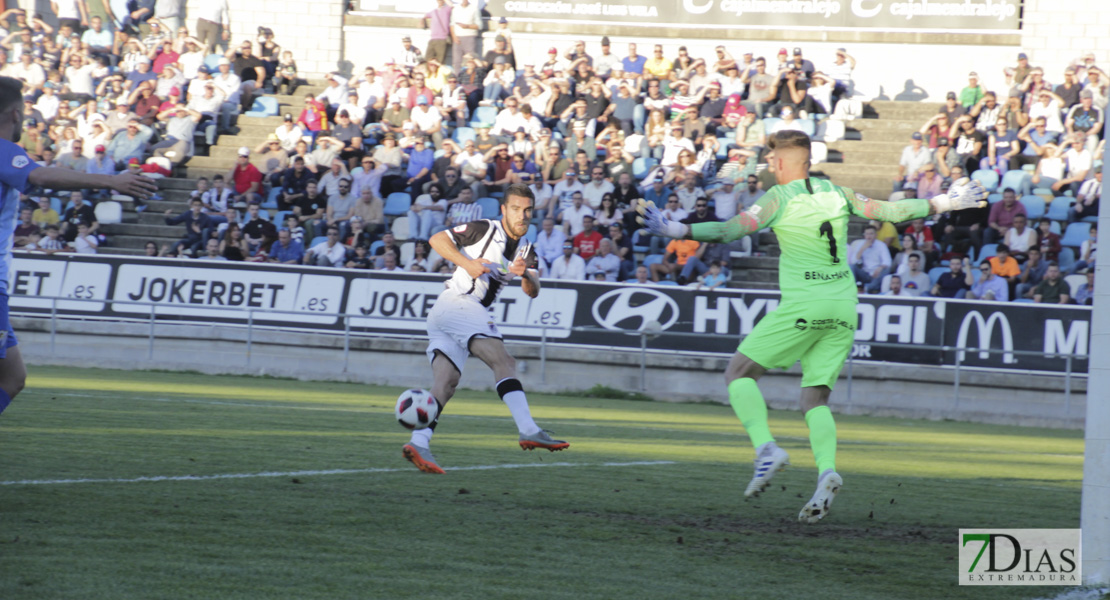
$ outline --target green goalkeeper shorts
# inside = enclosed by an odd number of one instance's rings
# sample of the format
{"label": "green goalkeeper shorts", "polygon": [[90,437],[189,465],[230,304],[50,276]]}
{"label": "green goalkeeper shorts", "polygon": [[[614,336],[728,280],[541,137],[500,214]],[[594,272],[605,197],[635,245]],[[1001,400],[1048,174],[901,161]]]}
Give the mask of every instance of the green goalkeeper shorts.
{"label": "green goalkeeper shorts", "polygon": [[833,388],[840,371],[852,348],[857,324],[856,301],[786,302],[759,321],[751,333],[740,344],[738,351],[766,369],[789,368],[796,362],[801,361],[802,371],[801,387],[826,386]]}

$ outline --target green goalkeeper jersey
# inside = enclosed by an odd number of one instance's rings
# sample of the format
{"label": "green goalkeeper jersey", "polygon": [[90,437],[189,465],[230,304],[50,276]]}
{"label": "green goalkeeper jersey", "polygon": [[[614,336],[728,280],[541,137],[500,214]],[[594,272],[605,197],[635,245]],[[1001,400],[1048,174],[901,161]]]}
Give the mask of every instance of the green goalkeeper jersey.
{"label": "green goalkeeper jersey", "polygon": [[768,227],[775,231],[780,245],[779,280],[783,301],[798,302],[833,300],[857,300],[856,284],[848,263],[847,250],[847,228],[850,215],[890,222],[898,222],[926,216],[932,211],[930,201],[925,199],[907,199],[897,202],[873,200],[824,179],[806,178],[774,186],[754,205],[726,222],[708,222],[690,225],[690,239],[707,242],[728,243]]}
{"label": "green goalkeeper jersey", "polygon": [[856,284],[847,259],[847,244],[850,203],[855,194],[849,189],[837,186],[827,180],[809,178],[774,186],[766,193],[773,198],[761,207],[753,207],[748,211],[773,210],[770,215],[759,215],[776,234],[781,251],[779,266],[779,283],[783,301],[857,300]]}

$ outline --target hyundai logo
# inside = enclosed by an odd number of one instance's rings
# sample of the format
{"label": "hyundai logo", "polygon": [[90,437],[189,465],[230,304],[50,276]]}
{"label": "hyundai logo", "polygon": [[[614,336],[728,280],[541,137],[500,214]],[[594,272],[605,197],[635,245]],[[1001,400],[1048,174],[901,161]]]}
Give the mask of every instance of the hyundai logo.
{"label": "hyundai logo", "polygon": [[666,330],[678,320],[679,308],[676,302],[666,294],[645,288],[625,288],[611,291],[599,297],[593,304],[592,311],[595,321],[602,327],[612,330],[641,330],[647,322],[657,321],[661,326],[662,330]]}

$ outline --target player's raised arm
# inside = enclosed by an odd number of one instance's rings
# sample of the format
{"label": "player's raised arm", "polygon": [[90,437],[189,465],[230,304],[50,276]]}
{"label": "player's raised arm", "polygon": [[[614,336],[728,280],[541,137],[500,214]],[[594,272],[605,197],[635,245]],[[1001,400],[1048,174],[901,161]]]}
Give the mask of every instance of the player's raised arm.
{"label": "player's raised arm", "polygon": [[669,220],[650,202],[640,202],[636,210],[641,214],[637,220],[654,235],[680,239],[692,239],[704,242],[726,243],[740,239],[770,226],[779,210],[780,202],[777,197],[767,193],[757,203],[726,222],[708,222],[689,225]]}
{"label": "player's raised arm", "polygon": [[531,298],[537,297],[541,287],[537,270],[527,266],[523,257],[517,257],[509,269],[510,272],[522,278],[521,286],[523,291]]}
{"label": "player's raised arm", "polygon": [[[466,271],[472,278],[476,279],[482,275],[489,272],[486,262],[480,259],[471,259],[461,252],[448,230],[437,232],[429,241],[430,245],[441,257]],[[459,227],[466,227],[465,224]]]}
{"label": "player's raised arm", "polygon": [[939,195],[929,199],[906,199],[895,202],[871,199],[859,194],[849,195],[849,208],[853,214],[870,219],[889,222],[899,222],[941,213],[985,206],[986,202],[987,192],[978,181],[963,178],[952,183],[948,193]]}

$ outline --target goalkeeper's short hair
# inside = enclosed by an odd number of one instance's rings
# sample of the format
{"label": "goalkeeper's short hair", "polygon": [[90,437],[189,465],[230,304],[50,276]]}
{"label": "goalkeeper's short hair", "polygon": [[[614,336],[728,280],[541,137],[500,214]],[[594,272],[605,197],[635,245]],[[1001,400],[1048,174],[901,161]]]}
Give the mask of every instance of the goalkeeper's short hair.
{"label": "goalkeeper's short hair", "polygon": [[811,152],[811,140],[809,136],[803,132],[794,130],[778,131],[772,135],[768,142],[768,146],[769,150],[799,148]]}

